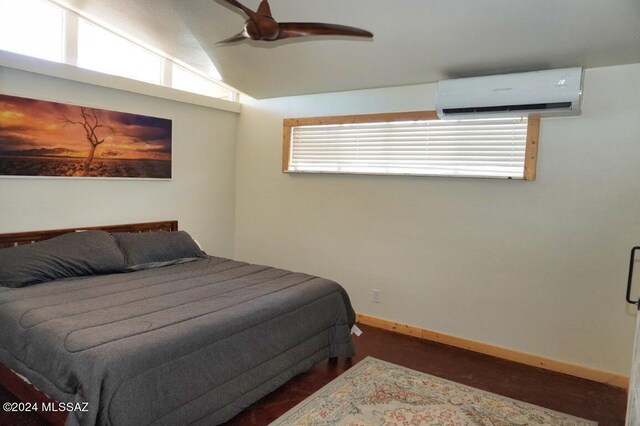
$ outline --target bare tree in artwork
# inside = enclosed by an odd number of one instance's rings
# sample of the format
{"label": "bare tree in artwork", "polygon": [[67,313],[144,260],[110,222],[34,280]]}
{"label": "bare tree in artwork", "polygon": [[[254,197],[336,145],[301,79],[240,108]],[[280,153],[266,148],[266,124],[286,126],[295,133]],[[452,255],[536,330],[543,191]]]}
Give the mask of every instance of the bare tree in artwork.
{"label": "bare tree in artwork", "polygon": [[115,129],[109,125],[101,124],[98,116],[93,108],[80,107],[82,120],[80,121],[75,121],[67,117],[61,113],[62,118],[65,126],[78,125],[82,126],[84,128],[87,142],[91,145],[90,150],[84,164],[84,169],[85,173],[90,171],[90,166],[95,154],[96,148],[105,141],[105,135],[100,139],[98,132],[104,135],[105,131],[115,135]]}

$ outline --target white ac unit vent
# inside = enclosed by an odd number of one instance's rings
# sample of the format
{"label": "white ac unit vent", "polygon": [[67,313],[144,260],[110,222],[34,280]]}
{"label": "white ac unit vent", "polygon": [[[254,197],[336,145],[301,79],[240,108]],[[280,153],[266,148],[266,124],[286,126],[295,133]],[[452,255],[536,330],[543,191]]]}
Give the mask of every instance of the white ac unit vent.
{"label": "white ac unit vent", "polygon": [[570,68],[501,75],[455,79],[439,81],[437,89],[437,114],[442,119],[466,119],[500,117],[527,116],[531,114],[542,116],[579,115],[582,90],[582,67]]}

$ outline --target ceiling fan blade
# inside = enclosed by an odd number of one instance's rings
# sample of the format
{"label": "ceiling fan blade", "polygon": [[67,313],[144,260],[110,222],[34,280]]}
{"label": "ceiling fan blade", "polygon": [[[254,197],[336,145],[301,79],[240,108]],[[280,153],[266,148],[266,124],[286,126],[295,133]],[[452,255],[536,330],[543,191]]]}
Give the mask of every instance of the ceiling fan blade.
{"label": "ceiling fan blade", "polygon": [[264,16],[271,17],[272,17],[272,15],[268,1],[269,0],[262,0],[257,10],[257,14]]}
{"label": "ceiling fan blade", "polygon": [[279,31],[278,39],[292,38],[292,37],[332,35],[341,36],[349,36],[373,38],[373,34],[371,32],[358,28],[336,24],[316,23],[298,23],[290,22],[288,23],[279,23],[280,33]]}
{"label": "ceiling fan blade", "polygon": [[238,41],[245,40],[251,38],[247,35],[246,31],[243,30],[243,31],[233,36],[218,42],[216,42],[216,45],[221,45],[233,43]]}
{"label": "ceiling fan blade", "polygon": [[246,7],[236,0],[221,0],[235,7],[240,9],[248,16],[252,19],[255,19],[257,16],[256,12]]}

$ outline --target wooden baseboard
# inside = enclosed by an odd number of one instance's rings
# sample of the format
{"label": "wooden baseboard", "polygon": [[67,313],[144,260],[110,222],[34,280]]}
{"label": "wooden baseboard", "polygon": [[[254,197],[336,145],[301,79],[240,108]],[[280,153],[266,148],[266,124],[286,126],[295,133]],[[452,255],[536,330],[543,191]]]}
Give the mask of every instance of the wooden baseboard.
{"label": "wooden baseboard", "polygon": [[539,356],[462,338],[380,318],[358,313],[357,322],[367,325],[427,340],[445,344],[472,351],[497,357],[516,362],[578,377],[603,383],[622,388],[628,389],[629,377],[616,374]]}

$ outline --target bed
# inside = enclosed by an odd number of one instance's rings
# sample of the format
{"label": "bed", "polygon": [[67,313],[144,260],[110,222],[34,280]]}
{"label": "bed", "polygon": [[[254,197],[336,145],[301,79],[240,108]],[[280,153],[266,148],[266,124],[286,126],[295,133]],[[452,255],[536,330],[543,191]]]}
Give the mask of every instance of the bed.
{"label": "bed", "polygon": [[[206,256],[186,262],[126,272],[67,278],[16,288],[0,287],[0,377],[2,384],[24,399],[26,388],[36,387],[41,401],[53,400],[64,405],[63,413],[47,413],[51,421],[71,425],[187,425],[209,425],[222,423],[298,374],[327,358],[354,356],[350,330],[356,319],[345,290],[333,281],[304,274],[212,256]],[[39,241],[72,233],[77,229],[0,235],[0,247]],[[170,221],[81,229],[133,233],[177,230],[177,221]],[[15,378],[16,373],[27,379],[31,386]]]}

